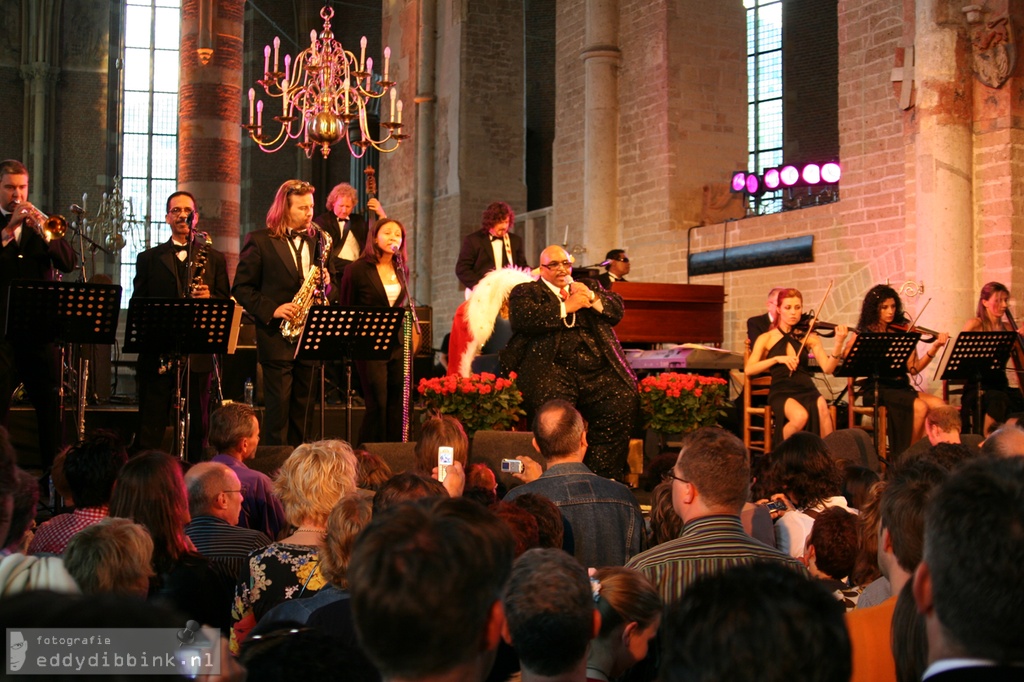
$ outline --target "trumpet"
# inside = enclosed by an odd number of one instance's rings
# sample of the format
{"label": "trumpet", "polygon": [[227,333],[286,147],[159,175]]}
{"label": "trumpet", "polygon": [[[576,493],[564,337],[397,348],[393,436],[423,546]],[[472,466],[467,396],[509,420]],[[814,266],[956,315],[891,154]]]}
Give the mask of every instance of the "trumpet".
{"label": "trumpet", "polygon": [[[63,238],[67,233],[68,223],[65,217],[60,215],[48,216],[37,209],[33,207],[22,209],[22,214],[25,216],[23,222],[28,226],[40,234],[44,239],[48,243],[55,239]],[[21,203],[19,200],[16,205]]]}

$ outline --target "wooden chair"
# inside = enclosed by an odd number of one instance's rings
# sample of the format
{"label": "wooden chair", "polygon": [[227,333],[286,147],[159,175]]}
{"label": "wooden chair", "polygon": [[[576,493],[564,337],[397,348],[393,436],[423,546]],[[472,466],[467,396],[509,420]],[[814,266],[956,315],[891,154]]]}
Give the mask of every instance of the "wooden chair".
{"label": "wooden chair", "polygon": [[[866,431],[873,431],[877,428],[877,456],[883,461],[887,461],[887,411],[884,405],[879,407],[860,405],[856,404],[858,398],[863,399],[863,392],[858,390],[858,384],[853,377],[848,377],[847,395],[849,396],[848,421],[848,429],[860,428]],[[871,426],[856,423],[856,416],[871,416]]]}
{"label": "wooden chair", "polygon": [[[743,409],[743,426],[744,444],[751,455],[755,452],[766,454],[770,453],[772,446],[772,416],[771,409],[767,402],[767,397],[771,384],[771,376],[766,373],[752,377],[744,372]],[[750,344],[749,339],[746,343],[744,359],[745,365],[750,355]],[[764,399],[754,406],[752,399],[755,395]]]}

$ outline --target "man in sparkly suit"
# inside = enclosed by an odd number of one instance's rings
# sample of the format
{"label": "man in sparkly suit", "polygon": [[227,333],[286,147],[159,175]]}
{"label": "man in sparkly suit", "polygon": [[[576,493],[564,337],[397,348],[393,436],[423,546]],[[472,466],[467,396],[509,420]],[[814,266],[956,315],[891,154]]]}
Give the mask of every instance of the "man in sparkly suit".
{"label": "man in sparkly suit", "polygon": [[524,396],[524,406],[531,421],[535,411],[547,401],[558,398],[572,402],[589,423],[588,436],[589,447],[585,463],[592,471],[606,477],[621,479],[625,472],[629,441],[639,413],[639,395],[635,376],[628,365],[612,327],[621,320],[624,310],[621,298],[591,280],[572,282],[570,256],[558,245],[546,247],[540,258],[540,280],[518,285],[510,292],[509,307],[513,336],[501,357],[503,372],[518,372],[518,384]]}

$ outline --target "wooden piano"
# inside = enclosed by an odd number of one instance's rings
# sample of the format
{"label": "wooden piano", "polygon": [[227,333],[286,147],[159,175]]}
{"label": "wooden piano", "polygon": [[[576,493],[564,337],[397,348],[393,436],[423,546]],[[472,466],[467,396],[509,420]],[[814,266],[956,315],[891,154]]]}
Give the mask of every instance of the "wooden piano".
{"label": "wooden piano", "polygon": [[625,314],[622,320],[614,329],[621,343],[639,344],[676,343],[698,343],[721,346],[723,339],[724,301],[724,287],[720,285],[706,285],[628,282],[616,282],[613,288],[614,293],[622,297],[625,307]]}

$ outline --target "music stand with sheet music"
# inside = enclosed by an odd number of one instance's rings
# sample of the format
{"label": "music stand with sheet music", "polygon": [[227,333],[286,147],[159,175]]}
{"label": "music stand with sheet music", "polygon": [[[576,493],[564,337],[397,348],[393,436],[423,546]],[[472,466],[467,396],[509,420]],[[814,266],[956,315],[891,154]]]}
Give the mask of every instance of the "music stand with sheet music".
{"label": "music stand with sheet music", "polygon": [[346,440],[352,442],[351,434],[352,426],[351,360],[386,360],[390,355],[395,343],[399,342],[404,309],[360,306],[342,307],[319,305],[311,308],[296,347],[295,359],[320,361],[320,426],[321,438],[325,438],[325,394],[324,361],[342,359],[345,367],[346,385]]}
{"label": "music stand with sheet music", "polygon": [[[150,298],[137,298],[129,302],[123,351],[131,353],[148,353],[171,356],[177,367],[175,406],[176,411],[175,442],[178,456],[183,460],[189,431],[188,404],[188,354],[212,354],[229,352],[233,340],[237,342],[239,316],[235,314],[236,304],[230,299]],[[181,387],[183,377],[186,381],[184,394]]]}
{"label": "music stand with sheet music", "polygon": [[980,434],[983,430],[984,416],[982,412],[982,378],[987,374],[1004,370],[1008,361],[1013,344],[1017,339],[1017,333],[1012,331],[994,332],[977,331],[975,332],[962,332],[958,335],[937,371],[936,376],[941,371],[941,381],[951,381],[976,382],[978,386],[974,424],[974,431]]}
{"label": "music stand with sheet music", "polygon": [[[915,351],[922,335],[916,332],[888,333],[865,332],[859,334],[846,356],[842,365],[834,372],[835,376],[848,377],[871,377],[874,387],[873,396],[876,418],[880,405],[880,379],[898,377],[907,374],[907,363],[911,353]],[[877,424],[873,430],[873,437],[876,453],[880,452],[878,439],[880,431]],[[851,410],[854,398],[852,394],[850,400]]]}
{"label": "music stand with sheet music", "polygon": [[[119,285],[48,281],[27,281],[12,281],[9,290],[5,335],[38,344],[55,343],[61,346],[61,376],[58,388],[58,423],[60,427],[60,437],[63,442],[64,394],[63,370],[64,362],[64,344],[115,344],[122,289]],[[84,404],[76,394],[76,405],[80,406],[79,422],[84,424]],[[79,394],[86,389],[80,377],[75,390]]]}

